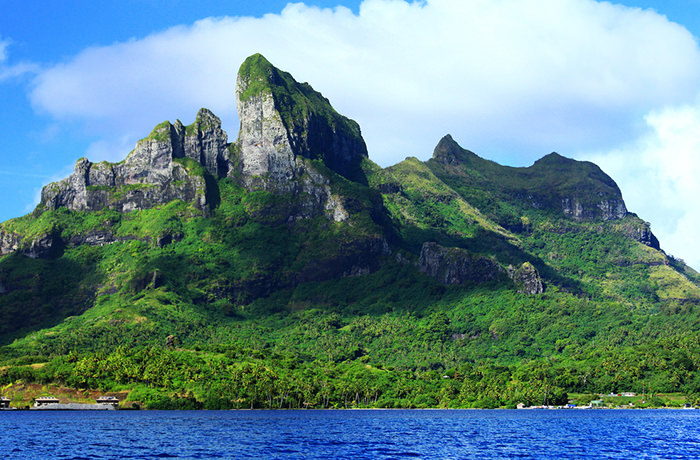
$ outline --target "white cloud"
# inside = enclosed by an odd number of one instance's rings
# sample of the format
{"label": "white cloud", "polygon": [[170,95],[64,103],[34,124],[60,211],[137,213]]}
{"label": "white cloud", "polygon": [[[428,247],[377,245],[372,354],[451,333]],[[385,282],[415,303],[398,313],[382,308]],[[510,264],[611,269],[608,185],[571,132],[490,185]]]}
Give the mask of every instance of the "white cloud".
{"label": "white cloud", "polygon": [[683,258],[692,266],[700,269],[700,247],[691,243],[696,240],[700,226],[700,208],[696,205],[700,194],[700,154],[700,105],[687,105],[654,112],[645,117],[649,130],[644,136],[622,148],[590,155],[590,159],[599,165],[617,181],[623,192],[627,206],[641,217],[652,222],[652,229],[660,240],[663,249],[670,253]]}

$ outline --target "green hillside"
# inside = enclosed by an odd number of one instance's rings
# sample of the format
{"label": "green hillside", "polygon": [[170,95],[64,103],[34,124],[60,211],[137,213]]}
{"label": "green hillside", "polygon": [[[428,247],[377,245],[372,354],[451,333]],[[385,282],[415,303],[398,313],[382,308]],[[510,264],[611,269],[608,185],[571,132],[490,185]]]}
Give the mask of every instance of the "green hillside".
{"label": "green hillside", "polygon": [[460,147],[449,135],[441,139],[429,161],[409,158],[384,170],[370,161],[357,123],[338,114],[323,96],[256,54],[242,64],[236,87],[242,134],[230,143],[216,116],[202,108],[193,124],[162,122],[120,163],[94,163],[82,158],[69,178],[46,186],[35,212],[0,224],[0,382],[18,406],[29,402],[25,386],[38,383],[47,393],[60,386],[128,394],[122,405],[153,408],[512,407],[518,404],[562,404],[569,394],[680,392],[689,403],[700,399],[700,274],[665,254],[646,223],[627,210],[616,183],[595,165],[551,153],[526,169],[501,166]]}

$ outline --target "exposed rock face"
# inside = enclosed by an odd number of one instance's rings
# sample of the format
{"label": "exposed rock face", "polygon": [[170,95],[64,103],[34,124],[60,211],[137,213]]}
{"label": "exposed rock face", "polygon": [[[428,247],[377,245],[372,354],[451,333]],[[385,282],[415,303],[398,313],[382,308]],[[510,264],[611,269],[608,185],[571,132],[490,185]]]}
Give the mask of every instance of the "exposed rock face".
{"label": "exposed rock face", "polygon": [[419,260],[419,269],[428,275],[445,284],[461,284],[467,282],[485,282],[501,279],[504,274],[503,268],[493,259],[472,254],[465,250],[458,248],[446,248],[434,242],[425,242],[422,247]]}
{"label": "exposed rock face", "polygon": [[564,157],[556,153],[552,153],[537,161],[531,167],[527,168],[533,193],[545,207],[556,208],[558,204],[561,211],[575,220],[612,220],[624,218],[628,213],[620,191],[616,183],[595,164],[584,161],[578,161]]}
{"label": "exposed rock face", "polygon": [[145,209],[177,199],[193,203],[201,210],[206,209],[208,192],[204,173],[181,159],[190,158],[203,166],[208,173],[216,177],[226,176],[229,166],[226,134],[221,129],[219,119],[206,109],[201,109],[194,124],[186,127],[178,120],[174,125],[167,122],[158,125],[148,137],[139,142],[123,163],[93,163],[83,158],[77,162],[74,172],[67,178],[43,187],[40,209],[54,209],[62,207],[77,211],[96,210],[107,208],[125,212]]}
{"label": "exposed rock face", "polygon": [[287,180],[300,177],[305,171],[298,157],[322,160],[328,168],[352,180],[362,180],[361,162],[367,155],[367,149],[357,123],[337,113],[326,99],[308,84],[296,82],[291,75],[272,66],[263,56],[257,54],[250,57],[242,64],[237,78],[236,95],[241,126],[238,139],[243,173],[248,179],[267,175],[271,181]]}
{"label": "exposed rock face", "polygon": [[63,243],[59,235],[52,233],[48,233],[28,241],[24,241],[20,236],[4,232],[0,232],[0,257],[14,252],[19,251],[24,255],[31,258],[53,258],[61,255],[63,248]]}
{"label": "exposed rock face", "polygon": [[277,110],[271,93],[262,93],[251,96],[244,102],[240,102],[240,94],[244,92],[247,87],[247,82],[239,75],[237,86],[238,108],[240,123],[240,127],[238,143],[243,176],[245,177],[247,185],[252,186],[263,179],[277,186],[284,184],[294,179],[303,169],[303,162],[297,165],[296,158],[290,144],[286,129]]}
{"label": "exposed rock face", "polygon": [[11,253],[17,250],[20,246],[21,242],[21,238],[18,236],[10,233],[0,232],[0,257]]}
{"label": "exposed rock face", "polygon": [[[194,123],[180,132],[177,144],[183,147],[182,155],[193,159],[205,167],[214,178],[226,177],[230,168],[228,149],[228,135],[222,130],[220,119],[207,109],[200,109]],[[179,150],[175,156],[179,157]]]}
{"label": "exposed rock face", "polygon": [[561,208],[563,213],[579,221],[583,220],[598,219],[606,220],[623,219],[627,214],[627,210],[624,202],[620,199],[604,199],[592,205],[584,206],[577,196],[572,197],[563,197],[561,200]]}
{"label": "exposed rock face", "polygon": [[637,241],[656,250],[660,250],[660,245],[659,241],[650,229],[650,224],[641,220],[634,215],[631,215],[629,219],[621,225],[621,229],[624,234]]}
{"label": "exposed rock face", "polygon": [[367,156],[367,150],[357,123],[338,114],[326,99],[307,84],[299,84],[290,75],[275,68],[262,56],[257,54],[248,58],[241,66],[237,80],[236,93],[240,123],[239,138],[237,142],[239,169],[244,186],[250,190],[261,189],[291,194],[291,200],[298,204],[298,210],[291,213],[291,219],[305,218],[325,213],[335,221],[344,221],[348,215],[338,197],[332,196],[328,178],[317,169],[309,160],[322,160],[324,165],[339,174],[353,180],[363,180],[361,163]]}
{"label": "exposed rock face", "polygon": [[525,262],[517,270],[513,266],[509,266],[507,271],[509,276],[515,283],[520,293],[531,295],[540,294],[544,292],[544,287],[541,279],[535,267],[530,262]]}

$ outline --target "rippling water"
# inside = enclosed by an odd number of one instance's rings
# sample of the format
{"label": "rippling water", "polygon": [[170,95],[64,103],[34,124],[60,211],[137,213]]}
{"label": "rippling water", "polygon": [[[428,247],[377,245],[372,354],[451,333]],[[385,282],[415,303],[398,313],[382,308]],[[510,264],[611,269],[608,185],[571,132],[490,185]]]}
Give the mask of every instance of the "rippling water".
{"label": "rippling water", "polygon": [[396,410],[358,410],[354,411],[171,411],[40,412],[18,411],[0,413],[0,457],[11,459],[378,459],[600,459],[662,458],[667,459],[700,458],[700,411],[670,410],[558,410],[438,410],[418,411]]}

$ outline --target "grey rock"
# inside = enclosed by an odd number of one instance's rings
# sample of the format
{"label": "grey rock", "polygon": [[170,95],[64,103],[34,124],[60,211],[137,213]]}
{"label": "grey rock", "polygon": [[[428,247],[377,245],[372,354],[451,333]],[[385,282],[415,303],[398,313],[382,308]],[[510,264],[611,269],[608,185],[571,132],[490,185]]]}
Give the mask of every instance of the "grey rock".
{"label": "grey rock", "polygon": [[228,135],[222,130],[220,119],[207,109],[202,108],[199,112],[194,123],[184,130],[184,136],[181,142],[183,155],[193,159],[204,166],[212,176],[220,178],[227,176],[230,168],[230,163],[228,151]]}
{"label": "grey rock", "polygon": [[63,243],[59,235],[52,233],[45,234],[30,240],[24,239],[20,236],[15,234],[0,232],[0,257],[18,251],[25,256],[36,259],[39,258],[53,258],[61,255],[63,248]]}
{"label": "grey rock", "polygon": [[534,266],[528,262],[524,262],[519,268],[515,269],[512,265],[508,267],[507,274],[514,282],[518,289],[518,292],[530,295],[540,294],[544,292],[544,285],[538,272]]}
{"label": "grey rock", "polygon": [[272,94],[264,93],[253,96],[245,101],[240,101],[240,96],[246,89],[248,82],[239,75],[236,91],[238,102],[238,110],[240,122],[239,136],[237,144],[240,150],[240,159],[242,166],[242,171],[246,185],[250,188],[270,182],[272,186],[279,186],[297,177],[304,165],[296,163],[296,157],[290,145],[287,131],[276,108]]}
{"label": "grey rock", "polygon": [[354,180],[362,180],[361,162],[368,156],[366,146],[357,123],[337,113],[326,99],[306,83],[299,83],[289,74],[274,67],[262,56],[257,54],[250,57],[242,64],[237,77],[236,94],[240,123],[238,146],[240,150],[241,170],[249,185],[264,178],[278,186],[284,182],[301,176],[309,166],[299,161],[299,157],[314,160],[322,160],[326,167],[347,178]]}
{"label": "grey rock", "polygon": [[20,247],[21,243],[21,237],[15,234],[0,231],[0,257],[14,252]]}
{"label": "grey rock", "polygon": [[586,206],[575,196],[561,198],[561,208],[563,213],[579,221],[595,219],[601,219],[606,221],[624,218],[628,213],[623,199],[604,199],[596,203],[592,206]]}
{"label": "grey rock", "polygon": [[422,246],[418,264],[419,270],[444,284],[462,284],[468,282],[486,282],[501,279],[506,271],[492,258],[475,255],[463,249],[457,248],[446,248],[434,242],[426,242]]}
{"label": "grey rock", "polygon": [[229,176],[240,174],[242,185],[249,190],[265,190],[290,194],[291,205],[289,220],[293,221],[325,214],[328,218],[338,222],[346,220],[349,215],[345,208],[341,197],[331,194],[329,178],[311,161],[321,159],[326,167],[346,177],[351,177],[359,171],[360,162],[367,157],[367,150],[356,123],[336,113],[327,101],[307,84],[299,84],[290,75],[275,68],[263,56],[255,55],[246,60],[239,71],[236,86],[236,95],[240,124],[236,162],[239,167],[230,169]]}
{"label": "grey rock", "polygon": [[192,203],[201,210],[207,210],[209,192],[206,181],[199,170],[189,171],[186,164],[176,160],[182,158],[190,158],[201,164],[213,177],[222,177],[228,174],[229,164],[226,133],[221,129],[220,120],[206,109],[201,109],[194,124],[186,127],[178,120],[174,125],[167,122],[159,124],[148,137],[138,142],[135,148],[122,163],[93,163],[84,158],[77,162],[73,173],[67,178],[44,187],[39,210],[63,207],[77,211],[91,211],[107,208],[125,212],[146,209],[178,199]]}
{"label": "grey rock", "polygon": [[633,215],[631,215],[629,219],[620,226],[622,233],[636,241],[657,250],[660,250],[660,245],[659,241],[651,231],[649,222],[645,222]]}

